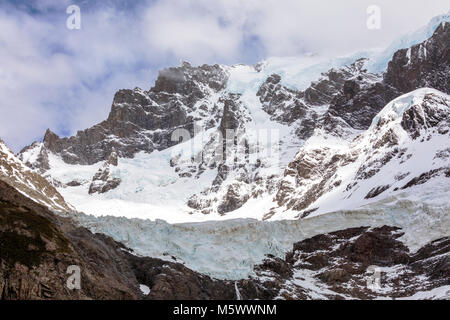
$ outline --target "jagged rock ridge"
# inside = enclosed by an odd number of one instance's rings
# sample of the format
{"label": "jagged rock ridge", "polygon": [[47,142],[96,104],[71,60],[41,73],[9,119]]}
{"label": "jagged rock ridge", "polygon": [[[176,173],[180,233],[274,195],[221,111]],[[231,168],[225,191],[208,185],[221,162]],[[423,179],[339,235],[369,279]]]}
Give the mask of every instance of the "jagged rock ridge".
{"label": "jagged rock ridge", "polygon": [[[22,193],[33,199],[41,204],[46,206],[53,210],[64,212],[72,211],[73,209],[64,199],[52,184],[35,172],[23,164],[4,143],[0,138],[0,179],[4,181],[18,190]],[[40,161],[39,156],[36,161]]]}
{"label": "jagged rock ridge", "polygon": [[[276,198],[279,205],[295,210],[310,214],[324,206],[331,205],[345,207],[345,203],[362,203],[363,199],[374,199],[388,192],[393,193],[400,192],[413,185],[413,181],[423,174],[423,163],[428,170],[435,172],[428,180],[422,179],[423,183],[427,182],[444,183],[450,175],[450,165],[447,158],[441,155],[446,152],[441,141],[449,141],[449,126],[450,96],[433,89],[419,89],[394,100],[385,107],[373,122],[370,128],[350,142],[341,141],[341,145],[336,145],[336,140],[330,143],[325,140],[319,144],[313,140],[322,138],[319,134],[299,152],[286,171]],[[319,200],[322,196],[328,197],[327,202]],[[416,150],[426,150],[428,154],[422,154]],[[440,176],[443,180],[431,180]]]}

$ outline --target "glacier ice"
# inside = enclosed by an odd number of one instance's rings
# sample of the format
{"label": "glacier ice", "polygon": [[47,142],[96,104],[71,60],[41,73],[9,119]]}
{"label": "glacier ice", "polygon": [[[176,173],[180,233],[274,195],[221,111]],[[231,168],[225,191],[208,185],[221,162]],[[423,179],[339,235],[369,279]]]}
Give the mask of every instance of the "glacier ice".
{"label": "glacier ice", "polygon": [[[356,210],[343,210],[300,220],[262,221],[251,219],[226,220],[219,223],[212,221],[198,223],[170,224],[161,220],[154,221],[105,216],[97,217],[80,214],[75,217],[78,222],[94,232],[104,233],[132,248],[137,254],[165,259],[184,263],[189,268],[216,278],[238,280],[253,274],[253,267],[262,261],[267,254],[284,258],[285,251],[291,250],[294,243],[316,235],[354,227],[369,226],[374,227],[386,225],[402,227],[405,233],[401,240],[414,252],[427,243],[447,235],[450,228],[449,205],[445,203],[430,204],[423,200],[416,201],[409,199],[407,195],[396,195]],[[443,191],[449,193],[450,186],[445,185]]]}

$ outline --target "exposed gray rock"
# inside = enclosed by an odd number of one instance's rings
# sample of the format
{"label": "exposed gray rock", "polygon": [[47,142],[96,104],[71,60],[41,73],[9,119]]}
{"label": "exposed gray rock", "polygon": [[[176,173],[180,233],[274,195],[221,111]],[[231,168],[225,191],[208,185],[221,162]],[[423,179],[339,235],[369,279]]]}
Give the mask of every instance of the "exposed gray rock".
{"label": "exposed gray rock", "polygon": [[[349,66],[338,69],[334,68],[323,74],[321,79],[312,83],[305,91],[299,91],[288,88],[282,85],[280,76],[275,74],[269,77],[260,88],[257,94],[260,98],[263,110],[270,115],[272,120],[295,126],[297,136],[302,139],[308,139],[313,133],[315,128],[333,120],[327,118],[321,119],[323,111],[317,107],[330,104],[330,111],[333,107],[333,102],[336,98],[341,96],[347,101],[353,102],[353,98],[362,87],[374,82],[380,78],[378,76],[367,72],[365,68],[366,59],[359,59]],[[362,107],[356,104],[352,110],[348,110],[346,104],[339,100],[339,105],[342,105],[342,110],[332,114],[341,116],[345,119],[344,113],[353,114]],[[370,114],[369,119],[364,121],[371,121],[374,115]],[[358,120],[361,116],[357,114],[353,116]]]}
{"label": "exposed gray rock", "polygon": [[65,184],[65,186],[70,187],[77,187],[82,185],[88,182],[88,181],[83,180],[79,179],[74,179],[76,180],[73,180]]}
{"label": "exposed gray rock", "polygon": [[114,167],[118,165],[118,157],[116,151],[113,149],[109,157],[102,166],[93,177],[92,182],[89,188],[89,194],[98,193],[105,193],[109,191],[118,187],[121,182],[121,179],[113,176],[111,172],[111,167]]}
{"label": "exposed gray rock", "polygon": [[439,134],[447,134],[450,126],[450,116],[446,110],[433,108],[431,106],[435,104],[450,106],[447,101],[433,94],[428,94],[420,105],[414,105],[403,115],[401,125],[414,140],[421,136],[421,131],[434,128]]}
{"label": "exposed gray rock", "polygon": [[[115,94],[110,113],[106,120],[73,136],[68,138],[60,138],[49,129],[45,134],[43,142],[46,149],[61,156],[66,163],[73,164],[93,164],[97,162],[106,160],[114,147],[120,157],[132,157],[139,151],[151,152],[155,150],[162,150],[179,143],[171,140],[172,132],[176,129],[185,129],[194,135],[194,123],[203,119],[211,119],[209,123],[205,123],[206,129],[216,125],[215,120],[218,109],[208,105],[198,103],[213,93],[224,89],[228,76],[225,70],[220,65],[193,67],[187,63],[183,63],[181,67],[165,69],[160,72],[154,87],[147,91],[137,88],[130,90],[120,90]],[[44,161],[38,168],[43,171],[48,169]]]}
{"label": "exposed gray rock", "polygon": [[345,121],[345,123],[353,129],[364,130],[368,129],[373,119],[386,104],[400,95],[396,89],[380,82],[373,84],[369,84],[359,83],[355,81],[347,81],[344,86],[345,90],[334,98],[330,105],[329,109],[323,121],[323,126],[329,132],[338,132],[337,126],[342,124],[333,118],[339,118]]}
{"label": "exposed gray rock", "polygon": [[50,169],[48,155],[47,149],[45,148],[40,147],[39,153],[36,160],[32,163],[23,159],[23,153],[28,151],[32,149],[39,148],[39,144],[40,143],[36,142],[31,145],[24,148],[19,152],[18,157],[21,161],[24,161],[24,162],[28,167],[36,170],[40,173],[44,173],[46,171]]}
{"label": "exposed gray rock", "polygon": [[[286,299],[317,299],[318,294],[323,299],[371,299],[379,297],[397,298],[411,296],[420,291],[426,291],[447,285],[450,279],[450,265],[448,261],[450,253],[450,241],[448,237],[433,242],[423,247],[415,254],[410,253],[407,247],[397,239],[404,234],[398,228],[385,226],[378,228],[354,228],[317,236],[294,244],[293,250],[286,255],[286,259],[282,260],[271,256],[262,264],[255,268],[256,273],[263,278],[261,287],[273,290],[278,292],[278,297]],[[367,282],[370,276],[370,266],[387,267],[396,272],[380,272],[380,283],[383,290],[378,292],[368,287]],[[329,289],[325,292],[312,292],[301,286],[301,281],[315,282],[319,287]]]}
{"label": "exposed gray rock", "polygon": [[233,184],[229,186],[225,196],[221,203],[218,207],[218,212],[219,214],[223,214],[234,211],[234,210],[238,209],[247,202],[248,198],[249,200],[249,195],[247,194],[241,194],[237,184]]}
{"label": "exposed gray rock", "polygon": [[387,71],[384,77],[384,82],[396,88],[402,93],[406,93],[422,87],[431,87],[446,93],[450,94],[450,24],[443,22],[437,28],[431,38],[408,49],[402,49],[396,52],[389,63]]}
{"label": "exposed gray rock", "polygon": [[370,125],[372,120],[387,103],[403,94],[422,87],[431,87],[450,94],[450,27],[449,23],[442,23],[435,31],[431,38],[408,49],[401,49],[395,53],[382,80],[375,83],[366,79],[358,77],[345,83],[343,92],[334,97],[323,121],[323,126],[328,132],[339,134],[341,127],[347,125],[353,129],[366,130]]}

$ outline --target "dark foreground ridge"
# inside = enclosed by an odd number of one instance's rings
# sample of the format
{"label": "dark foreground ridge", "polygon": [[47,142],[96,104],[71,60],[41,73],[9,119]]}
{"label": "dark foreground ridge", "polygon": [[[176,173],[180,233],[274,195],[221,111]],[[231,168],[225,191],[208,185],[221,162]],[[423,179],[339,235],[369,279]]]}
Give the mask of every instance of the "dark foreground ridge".
{"label": "dark foreground ridge", "polygon": [[[148,257],[138,257],[123,245],[102,234],[94,234],[85,228],[77,226],[70,218],[57,216],[24,196],[4,182],[0,181],[0,296],[1,300],[22,299],[177,299],[194,300],[210,299],[217,300],[253,299],[335,299],[350,298],[369,299],[381,296],[397,298],[411,296],[420,291],[427,291],[450,284],[450,237],[444,238],[429,244],[413,254],[398,239],[402,235],[401,230],[393,227],[369,228],[355,228],[318,236],[296,243],[284,259],[269,256],[262,264],[255,267],[255,275],[239,281],[216,280],[191,270],[181,264]],[[366,287],[369,266],[380,266],[382,291],[376,292]],[[77,265],[81,271],[81,289],[72,290],[67,287],[68,267]],[[145,296],[139,289],[139,284],[144,284],[150,288],[150,294]]]}

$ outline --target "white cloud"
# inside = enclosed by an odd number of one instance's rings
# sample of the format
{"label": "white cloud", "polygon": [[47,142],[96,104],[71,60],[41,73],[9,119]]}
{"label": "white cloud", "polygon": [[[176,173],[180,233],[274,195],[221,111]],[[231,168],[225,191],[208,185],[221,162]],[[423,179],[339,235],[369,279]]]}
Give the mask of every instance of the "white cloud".
{"label": "white cloud", "polygon": [[239,25],[220,22],[221,15],[210,11],[210,7],[199,5],[201,2],[187,1],[174,6],[173,1],[164,1],[148,9],[143,21],[142,30],[145,30],[145,39],[149,44],[155,53],[172,55],[178,58],[184,58],[196,63],[208,62],[212,59],[232,60],[237,58],[240,44],[242,40],[242,30]]}
{"label": "white cloud", "polygon": [[[447,0],[434,0],[424,6],[423,1],[401,0],[394,1],[388,0],[351,0],[342,1],[330,0],[211,0],[159,0],[148,9],[144,20],[147,28],[146,38],[154,47],[179,57],[187,56],[193,61],[199,57],[205,59],[212,57],[220,58],[235,57],[239,58],[242,52],[238,52],[245,34],[254,36],[260,39],[266,55],[271,56],[275,55],[279,56],[294,55],[307,51],[324,51],[329,50],[342,53],[367,48],[386,46],[401,34],[414,30],[428,22],[433,16],[447,12],[450,7]],[[368,16],[366,10],[372,4],[378,5],[382,12],[382,29],[374,31],[365,27]]]}

